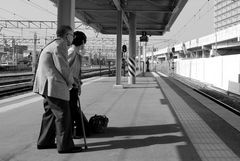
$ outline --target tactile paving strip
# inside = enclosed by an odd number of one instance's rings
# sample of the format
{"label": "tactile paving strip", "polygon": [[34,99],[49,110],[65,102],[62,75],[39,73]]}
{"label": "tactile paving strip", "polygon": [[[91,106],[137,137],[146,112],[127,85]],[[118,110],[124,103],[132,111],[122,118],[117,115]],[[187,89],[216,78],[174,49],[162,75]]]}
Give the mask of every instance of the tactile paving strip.
{"label": "tactile paving strip", "polygon": [[160,77],[156,77],[156,78],[174,110],[191,141],[202,160],[203,161],[240,161],[240,158],[229,148],[224,143],[204,121],[202,118],[197,115],[197,113],[192,110],[182,99],[170,86],[161,78]]}

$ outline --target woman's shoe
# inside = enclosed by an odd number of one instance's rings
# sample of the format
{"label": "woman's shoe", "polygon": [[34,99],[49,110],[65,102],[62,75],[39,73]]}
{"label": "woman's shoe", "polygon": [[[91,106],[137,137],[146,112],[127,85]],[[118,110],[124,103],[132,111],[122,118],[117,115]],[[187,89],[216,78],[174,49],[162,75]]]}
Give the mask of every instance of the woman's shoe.
{"label": "woman's shoe", "polygon": [[74,146],[74,147],[68,150],[60,151],[57,152],[60,153],[62,154],[65,153],[77,153],[82,151],[82,148],[77,146]]}
{"label": "woman's shoe", "polygon": [[53,149],[57,148],[56,144],[53,144],[49,145],[37,145],[37,149]]}

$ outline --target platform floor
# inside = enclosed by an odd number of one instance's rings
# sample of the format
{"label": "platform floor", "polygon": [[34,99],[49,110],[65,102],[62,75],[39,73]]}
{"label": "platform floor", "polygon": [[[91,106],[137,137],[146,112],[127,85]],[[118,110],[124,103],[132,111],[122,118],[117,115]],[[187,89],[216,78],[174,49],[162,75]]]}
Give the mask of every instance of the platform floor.
{"label": "platform floor", "polygon": [[[108,129],[102,134],[93,135],[87,139],[89,149],[80,153],[68,154],[58,154],[56,149],[40,150],[36,150],[36,141],[38,136],[43,109],[41,97],[29,94],[24,97],[20,97],[16,100],[4,101],[0,100],[0,161],[90,161],[193,161],[240,161],[240,133],[239,131],[240,121],[239,117],[223,109],[215,103],[203,97],[174,79],[160,75],[156,73],[146,73],[146,76],[137,76],[135,85],[127,85],[127,77],[122,77],[123,88],[114,88],[116,77],[102,77],[85,80],[82,91],[81,100],[82,108],[88,119],[95,114],[101,114],[106,115],[109,119]],[[82,144],[83,140],[75,139],[75,144]]]}

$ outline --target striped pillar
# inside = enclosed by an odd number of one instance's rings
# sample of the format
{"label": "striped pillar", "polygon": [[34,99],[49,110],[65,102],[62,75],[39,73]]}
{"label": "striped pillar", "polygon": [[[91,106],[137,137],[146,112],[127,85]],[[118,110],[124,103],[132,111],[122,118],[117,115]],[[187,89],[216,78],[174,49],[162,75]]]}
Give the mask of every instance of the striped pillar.
{"label": "striped pillar", "polygon": [[135,58],[129,57],[128,60],[128,67],[129,81],[133,81],[131,82],[128,83],[130,84],[135,84],[136,71],[136,67]]}

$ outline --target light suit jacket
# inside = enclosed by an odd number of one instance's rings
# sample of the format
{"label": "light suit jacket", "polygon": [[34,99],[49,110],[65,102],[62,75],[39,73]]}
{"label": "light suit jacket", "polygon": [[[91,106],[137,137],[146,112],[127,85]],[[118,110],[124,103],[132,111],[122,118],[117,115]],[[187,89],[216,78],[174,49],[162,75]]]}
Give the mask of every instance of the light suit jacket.
{"label": "light suit jacket", "polygon": [[69,101],[69,89],[71,89],[74,82],[72,74],[70,70],[67,58],[68,51],[67,50],[67,46],[66,42],[62,39],[61,38],[57,38],[57,39],[45,47],[40,54],[38,66],[35,77],[33,88],[33,92],[40,94],[40,95],[52,97],[64,100]]}

